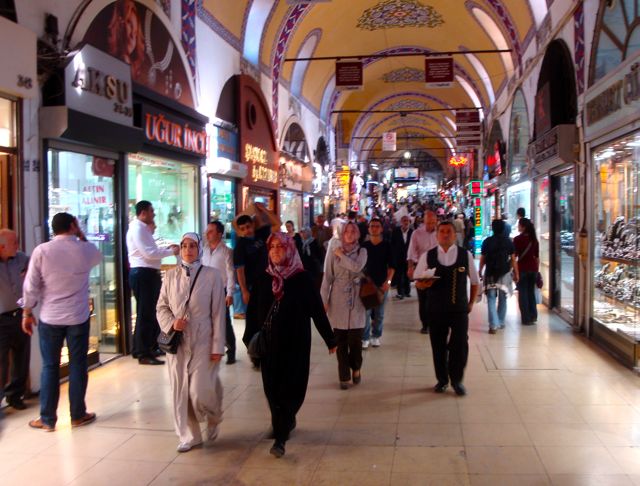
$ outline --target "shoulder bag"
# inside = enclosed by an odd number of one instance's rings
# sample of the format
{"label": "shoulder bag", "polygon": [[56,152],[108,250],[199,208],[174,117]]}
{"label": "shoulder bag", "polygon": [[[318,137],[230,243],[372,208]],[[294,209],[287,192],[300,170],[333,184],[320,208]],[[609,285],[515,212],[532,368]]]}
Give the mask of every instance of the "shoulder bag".
{"label": "shoulder bag", "polygon": [[270,348],[271,332],[271,327],[274,316],[277,314],[279,307],[279,301],[274,300],[269,312],[261,329],[253,335],[247,347],[247,353],[252,360],[258,360],[264,358],[267,354]]}
{"label": "shoulder bag", "polygon": [[[538,270],[536,277],[535,284],[538,289],[542,289],[544,283],[542,275]],[[524,257],[532,246],[532,242],[530,242],[523,252],[519,257],[519,259]]]}
{"label": "shoulder bag", "polygon": [[[169,332],[161,331],[157,339],[158,347],[167,354],[176,354],[182,338],[182,331],[178,331],[172,328]],[[185,311],[183,315],[183,319],[185,317],[190,299],[196,282],[202,268],[202,264],[198,269],[191,285],[188,297],[185,306]]]}
{"label": "shoulder bag", "polygon": [[381,289],[377,287],[371,278],[365,275],[361,279],[361,283],[359,295],[362,303],[366,310],[369,310],[378,306],[383,302],[384,294]]}

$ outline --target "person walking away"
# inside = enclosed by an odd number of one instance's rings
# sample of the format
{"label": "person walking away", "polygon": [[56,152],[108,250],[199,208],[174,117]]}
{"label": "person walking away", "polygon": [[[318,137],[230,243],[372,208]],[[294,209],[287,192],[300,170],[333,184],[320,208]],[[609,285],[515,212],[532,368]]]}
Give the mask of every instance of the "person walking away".
{"label": "person walking away", "polygon": [[88,242],[75,217],[65,212],[53,215],[51,226],[55,237],[50,241],[39,245],[33,250],[23,287],[23,299],[22,330],[31,337],[36,322],[32,312],[33,307],[40,306],[39,340],[42,362],[40,397],[40,418],[29,421],[29,426],[49,432],[55,430],[59,397],[61,353],[65,340],[69,351],[69,401],[72,427],[79,427],[94,422],[97,414],[88,412],[85,399],[88,382],[88,355],[90,325],[89,292],[89,274],[92,268],[101,262],[103,256],[94,244]]}
{"label": "person walking away", "polygon": [[225,335],[227,351],[227,364],[234,364],[236,361],[236,339],[230,313],[230,307],[233,302],[233,293],[236,285],[235,274],[233,263],[233,251],[224,243],[224,225],[219,221],[212,221],[207,226],[206,235],[207,245],[203,252],[202,261],[203,265],[214,268],[220,273],[226,285],[225,292],[225,303],[226,307],[225,318],[226,323],[225,328]]}
{"label": "person walking away", "polygon": [[17,410],[23,410],[27,407],[23,399],[26,392],[29,373],[30,351],[30,337],[21,330],[22,310],[17,303],[23,296],[22,290],[29,259],[26,254],[18,250],[18,238],[15,231],[5,228],[0,230],[0,403],[5,396],[8,405]]}
{"label": "person walking away", "polygon": [[[408,270],[407,272],[409,279],[413,279],[414,269],[420,257],[430,250],[437,246],[437,237],[436,229],[438,221],[436,214],[432,211],[426,211],[424,220],[424,224],[417,228],[412,234],[407,255]],[[428,294],[425,289],[420,289],[416,287],[419,305],[419,315],[421,323],[421,334],[429,334],[429,316],[427,312],[427,304]]]}
{"label": "person walking away", "polygon": [[519,235],[514,238],[515,253],[517,260],[517,266],[519,273],[519,281],[517,286],[518,292],[518,300],[521,317],[522,325],[531,325],[537,322],[537,311],[535,295],[535,290],[538,271],[539,273],[539,244],[533,223],[527,218],[520,218],[518,225]]}
{"label": "person walking away", "polygon": [[[434,272],[435,278],[417,281],[416,285],[428,290],[428,311],[431,316],[431,327],[430,338],[437,381],[433,390],[437,393],[444,393],[450,381],[456,394],[460,396],[466,395],[466,389],[463,384],[463,378],[468,356],[468,327],[469,319],[479,288],[479,276],[474,264],[473,256],[463,248],[455,245],[456,238],[455,229],[451,221],[440,222],[437,230],[438,246],[428,251],[419,261],[415,271],[415,279],[427,276],[429,271]],[[468,280],[470,281],[470,296],[467,292]]]}
{"label": "person walking away", "polygon": [[160,330],[156,316],[156,306],[161,286],[161,277],[160,273],[161,263],[163,258],[178,254],[179,249],[178,244],[163,248],[158,247],[153,236],[155,228],[155,212],[153,206],[149,201],[141,200],[135,206],[136,218],[131,221],[126,236],[126,240],[130,270],[129,275],[129,284],[136,301],[136,321],[133,339],[132,357],[137,359],[141,365],[161,365],[165,362],[156,358],[163,354],[158,348],[157,340]]}
{"label": "person walking away", "polygon": [[247,316],[247,332],[252,336],[261,329],[266,322],[270,322],[269,332],[267,355],[261,359],[261,370],[264,390],[270,408],[274,442],[269,452],[277,458],[285,455],[285,445],[290,433],[296,426],[296,416],[304,401],[309,378],[311,339],[311,318],[330,352],[335,354],[336,346],[335,337],[328,320],[318,291],[309,275],[304,269],[293,240],[283,233],[275,233],[268,239],[269,261],[267,270],[258,277],[251,295],[251,302]]}
{"label": "person walking away", "polygon": [[492,223],[493,235],[487,238],[482,245],[479,272],[480,277],[484,284],[484,291],[487,297],[487,301],[489,328],[489,334],[496,334],[498,329],[503,329],[507,310],[507,297],[512,294],[513,282],[518,282],[518,271],[515,258],[515,249],[512,241],[504,232],[504,221],[495,219]]}
{"label": "person walking away", "polygon": [[378,218],[372,218],[369,224],[369,239],[361,246],[367,251],[367,261],[364,272],[383,293],[383,298],[380,305],[366,311],[365,325],[362,340],[362,348],[367,349],[370,343],[373,347],[380,347],[384,323],[384,312],[390,286],[395,271],[395,267],[390,243],[383,239],[383,228],[382,221]]}
{"label": "person walking away", "polygon": [[365,321],[365,309],[359,297],[361,282],[361,273],[367,262],[367,251],[359,246],[358,241],[360,236],[357,224],[353,222],[347,222],[340,232],[340,239],[338,243],[331,245],[325,261],[321,294],[324,305],[337,338],[337,355],[340,385],[340,389],[347,389],[351,380],[357,385],[361,380],[362,352],[362,338]]}
{"label": "person walking away", "polygon": [[324,257],[325,259],[327,245],[332,236],[332,231],[330,226],[326,225],[324,215],[320,214],[316,216],[316,223],[312,226],[311,230],[313,238],[316,240],[318,245],[321,252],[322,259],[322,263],[324,263]]}
{"label": "person walking away", "polygon": [[414,230],[410,226],[410,217],[407,215],[401,217],[400,223],[399,227],[394,228],[391,239],[392,252],[395,264],[395,276],[397,280],[397,299],[402,299],[406,297],[410,297],[410,282],[408,274],[407,276],[408,266],[407,257],[409,244]]}
{"label": "person walking away", "polygon": [[316,239],[312,235],[310,228],[303,228],[300,232],[302,239],[302,247],[300,253],[302,263],[304,268],[309,274],[315,284],[317,289],[319,290],[322,282],[323,264],[324,259],[319,245]]}
{"label": "person walking away", "polygon": [[509,214],[505,212],[504,211],[501,215],[501,220],[504,222],[505,226],[504,232],[507,236],[511,236],[512,228],[511,224],[508,222],[509,218]]}
{"label": "person walking away", "polygon": [[181,332],[181,340],[176,354],[167,354],[168,370],[173,402],[174,427],[179,439],[178,452],[186,452],[203,442],[200,423],[207,421],[206,440],[213,441],[217,437],[219,425],[222,419],[222,406],[223,390],[219,375],[219,364],[224,353],[225,341],[225,289],[222,274],[215,268],[204,266],[201,261],[203,251],[199,234],[190,232],[184,235],[180,244],[180,264],[168,271],[163,282],[157,306],[157,318],[163,331],[169,333],[172,329]]}
{"label": "person walking away", "polygon": [[464,218],[464,214],[458,213],[453,221],[456,233],[457,246],[464,247],[465,227]]}

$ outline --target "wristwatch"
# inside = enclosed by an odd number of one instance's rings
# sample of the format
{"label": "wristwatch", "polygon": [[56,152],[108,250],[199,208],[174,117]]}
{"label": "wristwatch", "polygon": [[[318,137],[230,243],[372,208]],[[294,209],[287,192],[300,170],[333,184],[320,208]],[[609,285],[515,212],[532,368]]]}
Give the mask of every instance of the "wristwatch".
{"label": "wristwatch", "polygon": [[391,280],[387,280],[386,284],[387,283],[389,285],[391,285]]}

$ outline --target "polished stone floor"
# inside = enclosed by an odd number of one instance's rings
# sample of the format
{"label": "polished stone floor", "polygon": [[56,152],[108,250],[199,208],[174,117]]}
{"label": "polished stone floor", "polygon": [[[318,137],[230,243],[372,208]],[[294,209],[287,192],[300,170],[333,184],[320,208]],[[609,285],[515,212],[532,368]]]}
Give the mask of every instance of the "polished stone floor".
{"label": "polished stone floor", "polygon": [[[542,310],[538,326],[520,327],[514,298],[510,302],[506,329],[493,336],[487,333],[485,304],[479,304],[471,315],[470,357],[465,381],[469,394],[458,398],[450,391],[440,396],[430,390],[435,382],[428,338],[418,333],[417,302],[415,298],[389,304],[382,347],[366,351],[362,384],[346,391],[338,390],[336,358],[329,355],[315,332],[309,390],[285,456],[278,460],[269,455],[269,416],[258,373],[252,370],[243,351],[237,364],[222,367],[225,413],[220,436],[214,443],[184,454],[176,453],[177,439],[173,433],[168,379],[164,368],[140,366],[130,358],[119,359],[90,373],[88,406],[99,415],[97,423],[71,431],[66,400],[61,400],[57,432],[49,433],[29,429],[26,422],[37,415],[35,400],[26,412],[5,411],[0,438],[0,483],[8,485],[141,485],[145,484],[280,485],[307,484],[362,485],[640,485],[640,378],[577,334],[558,318]],[[236,321],[236,333],[242,335],[243,321]]]}

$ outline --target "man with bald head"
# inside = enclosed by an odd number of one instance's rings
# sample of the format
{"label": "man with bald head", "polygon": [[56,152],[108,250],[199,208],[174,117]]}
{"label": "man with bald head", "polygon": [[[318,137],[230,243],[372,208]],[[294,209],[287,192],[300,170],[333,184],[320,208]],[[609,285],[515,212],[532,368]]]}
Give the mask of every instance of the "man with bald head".
{"label": "man with bald head", "polygon": [[[423,224],[413,232],[407,254],[408,269],[407,274],[413,280],[413,275],[417,262],[421,256],[438,245],[436,234],[436,228],[438,221],[437,214],[430,210],[425,212]],[[426,290],[417,289],[419,304],[419,314],[422,326],[421,331],[422,334],[429,334],[429,328],[427,306],[427,294]]]}
{"label": "man with bald head", "polygon": [[[23,401],[28,377],[30,354],[30,337],[22,332],[21,327],[22,311],[17,303],[22,296],[23,283],[28,263],[28,257],[18,250],[18,238],[16,233],[9,229],[0,229],[0,402],[6,396],[8,405],[18,410],[24,410],[26,406]],[[11,354],[11,363],[9,358]]]}

